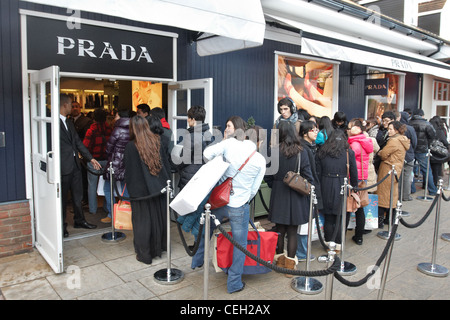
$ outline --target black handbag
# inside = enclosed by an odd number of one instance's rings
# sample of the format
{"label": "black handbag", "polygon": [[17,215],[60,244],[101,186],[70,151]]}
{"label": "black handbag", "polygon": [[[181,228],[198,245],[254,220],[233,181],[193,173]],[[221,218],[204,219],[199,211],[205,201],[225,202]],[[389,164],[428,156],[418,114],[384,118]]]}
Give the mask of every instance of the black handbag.
{"label": "black handbag", "polygon": [[299,153],[298,158],[298,163],[297,172],[292,171],[288,171],[282,181],[292,189],[301,194],[306,196],[310,194],[311,188],[311,184],[304,178],[300,175],[301,153]]}
{"label": "black handbag", "polygon": [[432,141],[429,147],[432,155],[438,158],[444,158],[448,157],[448,150],[442,142],[436,139]]}

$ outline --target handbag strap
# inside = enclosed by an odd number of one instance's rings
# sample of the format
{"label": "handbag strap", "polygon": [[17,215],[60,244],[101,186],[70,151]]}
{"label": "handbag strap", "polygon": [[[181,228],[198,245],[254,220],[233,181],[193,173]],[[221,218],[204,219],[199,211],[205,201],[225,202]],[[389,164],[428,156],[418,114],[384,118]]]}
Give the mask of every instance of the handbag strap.
{"label": "handbag strap", "polygon": [[300,174],[301,159],[301,150],[298,155],[298,162],[297,173]]}
{"label": "handbag strap", "polygon": [[252,156],[256,153],[256,151],[255,149],[252,153],[241,166],[233,177],[234,178],[243,168],[248,162]]}

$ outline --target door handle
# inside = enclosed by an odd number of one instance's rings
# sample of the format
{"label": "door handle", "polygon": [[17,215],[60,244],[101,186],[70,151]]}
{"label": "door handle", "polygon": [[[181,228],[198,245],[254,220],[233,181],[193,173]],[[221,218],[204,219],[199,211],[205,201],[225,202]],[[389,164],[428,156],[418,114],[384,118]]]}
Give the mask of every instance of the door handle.
{"label": "door handle", "polygon": [[50,159],[50,155],[52,155],[55,153],[52,151],[48,151],[46,155],[46,162],[47,164],[46,169],[47,167],[46,174],[47,181],[49,184],[53,184],[56,183],[51,181],[49,176],[50,176],[51,167],[52,167],[49,163]]}

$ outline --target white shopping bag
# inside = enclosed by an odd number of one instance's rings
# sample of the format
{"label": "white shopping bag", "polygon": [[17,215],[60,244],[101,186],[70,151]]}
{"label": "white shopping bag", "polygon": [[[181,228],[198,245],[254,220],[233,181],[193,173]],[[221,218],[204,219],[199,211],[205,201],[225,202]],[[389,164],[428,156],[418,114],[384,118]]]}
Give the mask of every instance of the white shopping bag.
{"label": "white shopping bag", "polygon": [[[315,241],[319,239],[318,231],[317,228],[316,223],[316,219],[313,219],[312,223],[313,225],[313,230],[311,238],[311,241]],[[301,235],[308,235],[308,223],[304,223],[306,224],[299,225],[297,231],[298,234]],[[322,233],[323,231],[323,227],[324,219],[322,215],[320,213],[319,216],[319,227],[321,231]]]}
{"label": "white shopping bag", "polygon": [[199,205],[215,186],[228,168],[230,164],[224,161],[221,155],[211,160],[201,167],[186,185],[170,203],[170,207],[178,213],[178,215],[185,215],[190,213],[196,211]]}

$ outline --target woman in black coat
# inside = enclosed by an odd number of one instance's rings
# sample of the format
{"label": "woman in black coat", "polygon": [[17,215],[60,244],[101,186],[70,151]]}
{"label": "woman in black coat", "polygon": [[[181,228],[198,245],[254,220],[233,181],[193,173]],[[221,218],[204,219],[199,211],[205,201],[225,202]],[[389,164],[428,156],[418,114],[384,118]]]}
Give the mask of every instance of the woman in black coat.
{"label": "woman in black coat", "polygon": [[[341,228],[340,224],[341,218],[341,208],[342,204],[341,187],[344,183],[344,178],[347,177],[347,153],[348,151],[349,169],[349,173],[350,177],[349,184],[356,187],[358,182],[358,175],[354,151],[350,149],[347,139],[342,130],[334,130],[326,142],[319,150],[316,157],[316,167],[320,180],[323,207],[322,212],[324,215],[324,233],[325,241],[332,241],[341,244]],[[336,232],[336,238],[333,239],[334,232]]]}
{"label": "woman in black coat", "polygon": [[[433,180],[437,188],[438,180],[443,178],[443,163],[449,160],[447,157],[441,158],[432,154],[430,158],[430,165],[433,177]],[[446,129],[444,124],[442,120],[439,116],[434,116],[429,121],[435,130],[436,132],[436,136],[437,140],[441,141],[446,148],[449,146],[446,135]]]}
{"label": "woman in black coat", "polygon": [[147,264],[151,264],[154,257],[162,255],[162,252],[167,250],[166,245],[167,234],[166,230],[167,220],[167,215],[166,194],[162,194],[161,190],[167,186],[167,180],[170,180],[170,165],[168,159],[167,147],[161,141],[160,136],[151,132],[147,120],[140,116],[136,116],[130,119],[130,141],[126,146],[124,155],[125,171],[125,178],[130,198],[140,198],[152,195],[154,196],[150,198],[141,200],[131,200],[132,214],[132,219],[134,238],[134,246],[137,260]]}
{"label": "woman in black coat", "polygon": [[[297,247],[297,232],[298,226],[308,222],[309,218],[309,196],[303,196],[287,186],[282,180],[288,171],[297,171],[299,155],[300,153],[300,174],[312,184],[313,178],[307,151],[301,145],[293,124],[289,122],[283,121],[278,125],[280,142],[271,152],[278,152],[279,156],[279,169],[277,173],[273,175],[267,176],[264,179],[272,189],[270,202],[269,221],[276,223],[276,229],[279,234],[276,254],[277,265],[283,267],[294,270],[297,263],[296,255]],[[287,232],[287,255],[283,254],[284,246],[284,239]]]}

